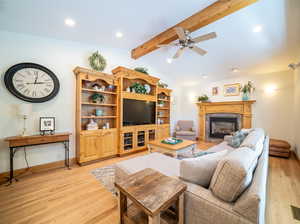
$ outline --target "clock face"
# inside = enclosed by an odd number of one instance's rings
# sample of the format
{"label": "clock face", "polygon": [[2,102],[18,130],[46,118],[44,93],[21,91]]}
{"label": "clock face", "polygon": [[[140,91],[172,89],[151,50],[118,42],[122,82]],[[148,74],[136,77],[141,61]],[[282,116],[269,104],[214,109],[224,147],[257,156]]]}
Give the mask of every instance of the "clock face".
{"label": "clock face", "polygon": [[15,65],[8,70],[5,75],[5,82],[6,86],[11,93],[17,97],[21,99],[29,102],[38,103],[47,101],[55,97],[59,90],[59,82],[56,76],[48,69],[40,65],[35,64],[31,63],[23,63]]}

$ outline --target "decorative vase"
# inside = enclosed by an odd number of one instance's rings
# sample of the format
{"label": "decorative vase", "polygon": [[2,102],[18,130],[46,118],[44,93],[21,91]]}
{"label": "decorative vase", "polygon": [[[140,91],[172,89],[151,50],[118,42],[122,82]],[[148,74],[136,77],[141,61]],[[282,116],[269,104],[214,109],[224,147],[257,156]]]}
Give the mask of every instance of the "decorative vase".
{"label": "decorative vase", "polygon": [[243,101],[248,101],[249,99],[249,93],[248,92],[244,92],[242,98]]}
{"label": "decorative vase", "polygon": [[103,116],[103,110],[99,109],[96,109],[95,114],[97,116]]}

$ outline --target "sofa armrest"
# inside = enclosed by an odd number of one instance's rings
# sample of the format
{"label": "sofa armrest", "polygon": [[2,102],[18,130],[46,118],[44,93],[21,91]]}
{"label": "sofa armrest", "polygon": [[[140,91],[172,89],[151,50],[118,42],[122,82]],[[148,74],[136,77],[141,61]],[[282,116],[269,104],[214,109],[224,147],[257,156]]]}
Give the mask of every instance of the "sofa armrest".
{"label": "sofa armrest", "polygon": [[185,223],[210,224],[249,224],[253,222],[251,222],[233,210],[233,203],[228,203],[221,200],[215,197],[210,190],[195,184],[189,182],[185,182],[188,186],[187,190],[185,193]]}

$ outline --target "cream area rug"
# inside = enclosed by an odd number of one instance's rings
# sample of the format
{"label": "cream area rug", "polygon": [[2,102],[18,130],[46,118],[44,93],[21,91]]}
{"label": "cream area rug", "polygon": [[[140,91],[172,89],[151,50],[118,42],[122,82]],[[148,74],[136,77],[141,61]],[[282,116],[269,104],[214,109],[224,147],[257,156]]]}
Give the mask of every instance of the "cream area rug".
{"label": "cream area rug", "polygon": [[101,182],[105,188],[111,192],[112,192],[113,195],[116,195],[116,192],[114,184],[115,178],[115,168],[112,164],[112,166],[108,166],[99,168],[96,169],[91,171],[91,174],[93,174],[97,180]]}

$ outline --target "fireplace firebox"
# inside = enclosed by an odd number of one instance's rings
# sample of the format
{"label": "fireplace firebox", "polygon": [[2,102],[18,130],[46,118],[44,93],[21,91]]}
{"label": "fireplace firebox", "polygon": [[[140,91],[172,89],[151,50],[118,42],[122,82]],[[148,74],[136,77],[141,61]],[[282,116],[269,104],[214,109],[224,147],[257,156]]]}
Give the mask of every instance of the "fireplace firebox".
{"label": "fireplace firebox", "polygon": [[225,135],[229,135],[238,130],[238,118],[236,117],[210,117],[209,124],[210,125],[209,132],[209,137],[212,138],[224,138]]}

